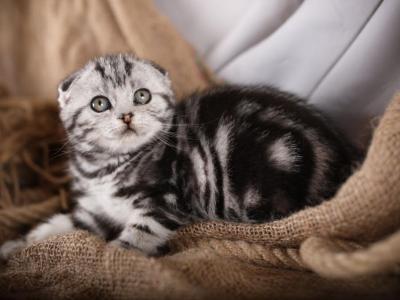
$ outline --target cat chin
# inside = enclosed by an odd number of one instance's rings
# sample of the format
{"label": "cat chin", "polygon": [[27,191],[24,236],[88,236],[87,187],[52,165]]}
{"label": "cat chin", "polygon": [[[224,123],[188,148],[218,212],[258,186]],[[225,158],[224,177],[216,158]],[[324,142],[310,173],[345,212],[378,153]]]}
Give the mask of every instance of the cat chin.
{"label": "cat chin", "polygon": [[142,146],[152,140],[152,135],[143,135],[132,133],[127,134],[119,135],[113,138],[105,138],[97,141],[98,145],[102,148],[107,150],[110,154],[119,155],[131,153],[137,150]]}

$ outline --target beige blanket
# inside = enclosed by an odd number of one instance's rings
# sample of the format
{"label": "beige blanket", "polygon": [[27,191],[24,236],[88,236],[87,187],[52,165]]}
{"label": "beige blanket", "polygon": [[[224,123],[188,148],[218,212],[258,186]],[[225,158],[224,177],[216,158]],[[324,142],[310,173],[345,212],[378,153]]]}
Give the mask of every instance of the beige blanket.
{"label": "beige blanket", "polygon": [[[13,256],[7,264],[0,266],[0,299],[205,299],[274,299],[369,298],[396,298],[400,293],[399,263],[400,255],[400,95],[395,97],[377,128],[365,162],[345,184],[334,198],[317,207],[306,209],[282,220],[267,224],[253,225],[208,222],[193,225],[181,230],[171,244],[173,250],[169,255],[158,258],[149,258],[133,250],[118,249],[107,245],[101,239],[83,231],[56,237],[34,245]],[[149,1],[89,1],[13,1],[1,0],[0,21],[7,20],[10,33],[0,25],[0,82],[8,94],[32,96],[28,98],[0,98],[0,243],[17,236],[21,229],[55,212],[68,207],[68,177],[64,172],[66,157],[63,153],[63,133],[58,119],[55,101],[32,101],[34,96],[51,97],[57,80],[90,56],[102,53],[131,49],[170,68],[178,96],[205,86],[210,82],[197,63],[191,50],[164,18],[160,16]]]}

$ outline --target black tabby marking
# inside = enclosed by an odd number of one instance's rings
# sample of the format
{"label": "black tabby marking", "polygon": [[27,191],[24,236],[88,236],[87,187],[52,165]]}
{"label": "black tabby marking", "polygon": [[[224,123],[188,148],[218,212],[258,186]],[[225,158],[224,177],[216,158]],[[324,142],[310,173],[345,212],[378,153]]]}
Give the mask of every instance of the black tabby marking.
{"label": "black tabby marking", "polygon": [[116,239],[121,232],[124,228],[122,225],[117,222],[116,222],[108,217],[104,214],[95,214],[91,213],[92,216],[94,220],[100,229],[103,233],[103,235],[106,241],[110,241]]}
{"label": "black tabby marking", "polygon": [[176,220],[168,216],[160,210],[159,209],[155,209],[157,210],[150,211],[144,214],[145,217],[150,217],[152,218],[165,227],[170,230],[177,230],[182,224]]}
{"label": "black tabby marking", "polygon": [[117,88],[116,87],[125,85],[126,79],[126,74],[121,72],[120,73],[118,59],[114,58],[115,57],[110,57],[109,60],[109,67],[112,73],[107,73],[105,68],[98,60],[95,65],[95,69],[105,81],[108,81],[112,83],[113,88]]}
{"label": "black tabby marking", "polygon": [[149,226],[140,224],[132,224],[131,226],[136,229],[140,231],[144,232],[151,235],[155,235],[155,233],[151,230]]}
{"label": "black tabby marking", "polygon": [[133,67],[133,63],[129,62],[125,57],[124,60],[124,64],[125,62],[124,68],[127,75],[130,76],[132,72]]}
{"label": "black tabby marking", "polygon": [[86,107],[85,106],[80,108],[76,111],[75,112],[70,119],[71,120],[69,124],[66,129],[68,132],[72,132],[75,128],[77,124],[77,121],[79,117],[83,111]]}
{"label": "black tabby marking", "polygon": [[98,73],[99,71],[99,73],[103,79],[106,79],[105,68],[99,63],[101,62],[96,62],[95,67],[95,69]]}
{"label": "black tabby marking", "polygon": [[96,231],[89,225],[85,222],[80,220],[73,215],[71,217],[72,223],[76,229],[80,229],[85,230],[92,233],[96,233]]}

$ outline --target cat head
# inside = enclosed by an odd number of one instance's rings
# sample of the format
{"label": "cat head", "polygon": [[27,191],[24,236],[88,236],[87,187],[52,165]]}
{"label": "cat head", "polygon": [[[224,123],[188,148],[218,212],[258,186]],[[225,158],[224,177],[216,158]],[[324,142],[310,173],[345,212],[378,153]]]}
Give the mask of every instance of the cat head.
{"label": "cat head", "polygon": [[71,144],[75,147],[80,147],[82,151],[91,151],[95,148],[115,154],[124,154],[134,151],[142,145],[156,138],[161,133],[167,130],[172,121],[175,102],[170,81],[166,72],[160,67],[149,61],[139,59],[132,55],[126,54],[102,56],[89,62],[81,69],[69,76],[59,84],[58,90],[59,94],[58,99],[61,110],[60,115],[66,129]]}

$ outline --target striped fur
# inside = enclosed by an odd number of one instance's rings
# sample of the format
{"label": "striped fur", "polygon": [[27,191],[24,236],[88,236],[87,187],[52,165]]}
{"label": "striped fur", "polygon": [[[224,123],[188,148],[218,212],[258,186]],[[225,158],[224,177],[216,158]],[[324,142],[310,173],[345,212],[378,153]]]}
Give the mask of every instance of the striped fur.
{"label": "striped fur", "polygon": [[[55,216],[29,233],[25,244],[58,233],[66,232],[79,228],[98,234],[117,246],[138,249],[149,254],[157,254],[171,236],[180,226],[203,219],[248,222],[265,222],[286,216],[306,206],[315,205],[332,196],[351,171],[354,153],[348,143],[314,110],[294,96],[269,87],[220,87],[193,95],[176,105],[166,72],[153,64],[128,55],[99,57],[90,62],[81,70],[67,78],[59,87],[61,115],[71,143],[70,171],[74,179],[72,189],[77,207],[69,214]],[[90,110],[89,101],[96,95],[108,96],[113,107],[107,112],[97,113]],[[146,87],[152,94],[152,99],[147,105],[135,106],[132,102],[134,91]],[[132,112],[134,130],[127,133],[119,115]],[[2,255],[6,256],[12,252],[12,245],[8,244]],[[20,240],[15,243],[16,248],[22,246]]]}

